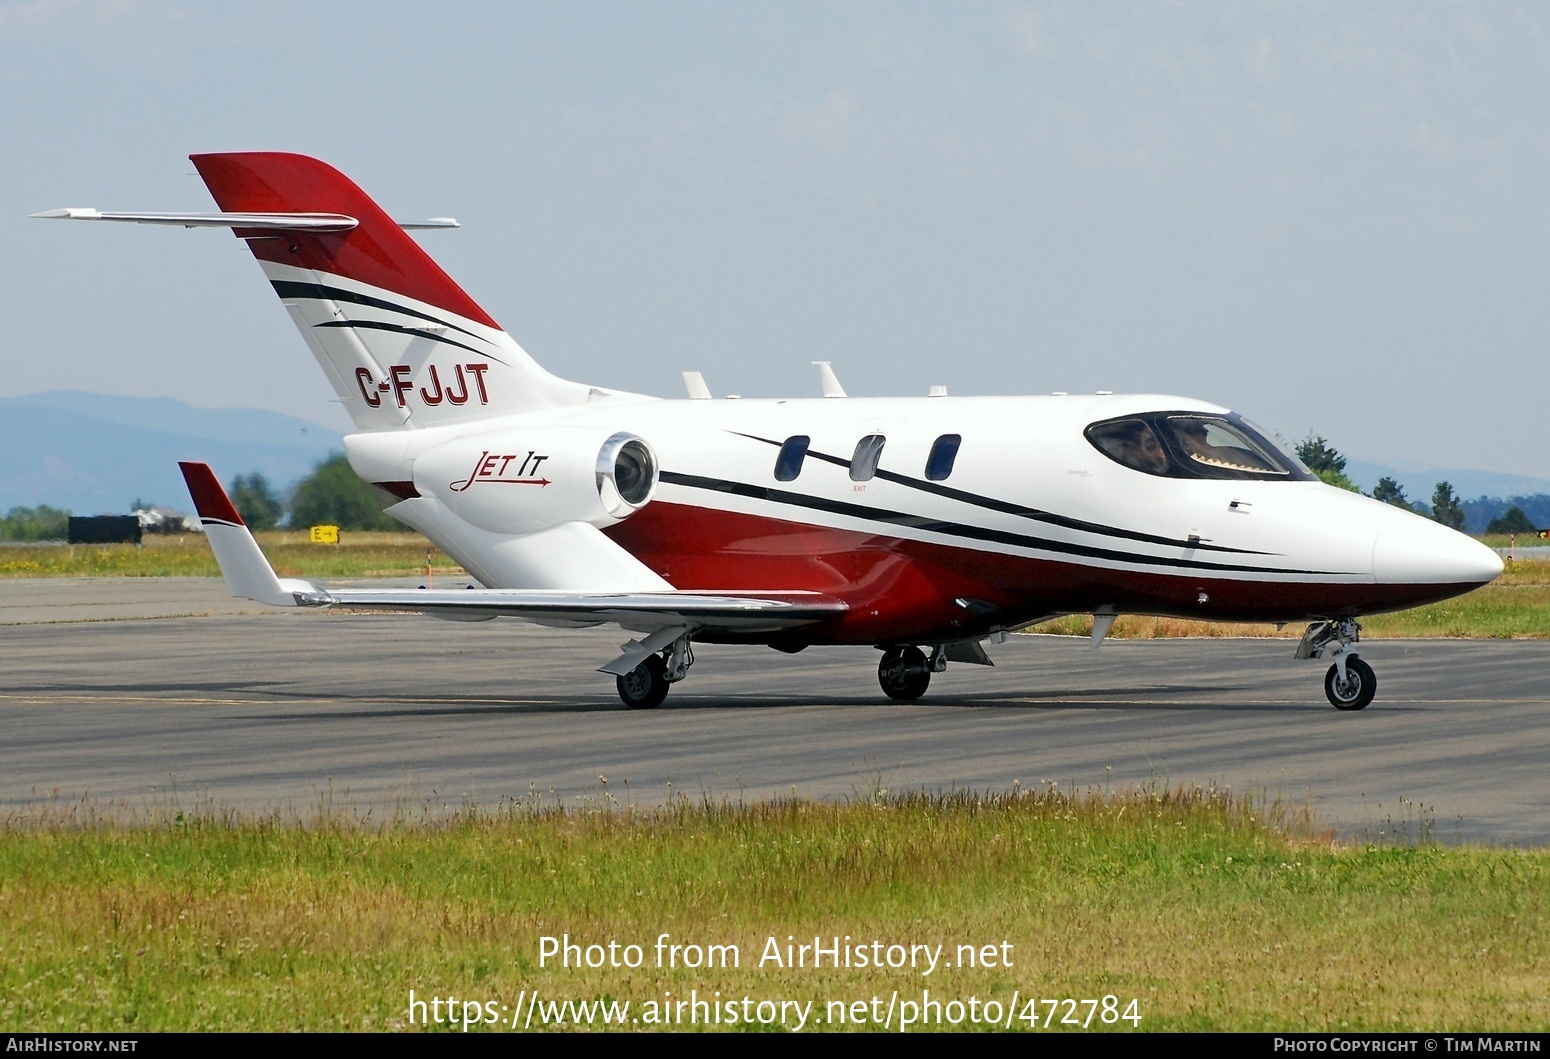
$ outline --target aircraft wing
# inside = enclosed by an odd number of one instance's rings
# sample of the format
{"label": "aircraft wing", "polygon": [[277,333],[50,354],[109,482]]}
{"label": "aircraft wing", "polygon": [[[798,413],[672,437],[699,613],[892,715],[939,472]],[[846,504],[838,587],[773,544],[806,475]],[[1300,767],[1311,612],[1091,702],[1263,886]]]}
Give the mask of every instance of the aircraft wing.
{"label": "aircraft wing", "polygon": [[281,607],[332,607],[412,611],[455,620],[480,621],[504,615],[554,626],[580,626],[613,623],[631,631],[659,634],[671,630],[679,634],[708,629],[742,633],[773,632],[832,619],[846,613],[846,602],[814,592],[718,592],[672,591],[625,593],[579,593],[551,590],[489,589],[365,589],[321,587],[305,580],[278,578],[207,464],[184,462],[180,464],[197,511],[229,589],[236,596]]}
{"label": "aircraft wing", "polygon": [[649,631],[668,626],[710,627],[738,632],[771,632],[834,618],[844,613],[848,606],[838,599],[811,592],[713,593],[686,591],[639,593],[570,593],[548,590],[463,589],[320,589],[312,586],[312,592],[295,592],[296,605],[411,611],[457,620],[483,620],[500,616],[514,617],[551,625],[586,625],[613,623],[634,631]]}

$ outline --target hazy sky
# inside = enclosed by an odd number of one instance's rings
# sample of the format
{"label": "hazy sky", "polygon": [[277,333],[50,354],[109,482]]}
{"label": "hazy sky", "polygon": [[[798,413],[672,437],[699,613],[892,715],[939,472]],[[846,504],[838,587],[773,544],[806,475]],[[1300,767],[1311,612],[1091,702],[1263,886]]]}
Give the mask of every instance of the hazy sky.
{"label": "hazy sky", "polygon": [[333,162],[400,218],[454,214],[466,227],[421,238],[446,269],[551,371],[592,383],[680,397],[680,369],[701,369],[716,394],[817,395],[814,359],[830,359],[851,394],[1026,393],[1104,389],[1187,394],[1227,404],[1290,438],[1314,428],[1353,456],[1402,464],[1486,468],[1550,478],[1545,413],[1550,350],[1550,8],[1512,4],[1022,4],[666,3],[439,4],[33,0],[0,3],[0,275],[6,312],[0,394],[66,387],[266,407],[344,426],[327,384],[241,244],[222,232],[25,220],[26,213],[69,204],[126,209],[212,209],[185,156],[194,151],[290,148]]}

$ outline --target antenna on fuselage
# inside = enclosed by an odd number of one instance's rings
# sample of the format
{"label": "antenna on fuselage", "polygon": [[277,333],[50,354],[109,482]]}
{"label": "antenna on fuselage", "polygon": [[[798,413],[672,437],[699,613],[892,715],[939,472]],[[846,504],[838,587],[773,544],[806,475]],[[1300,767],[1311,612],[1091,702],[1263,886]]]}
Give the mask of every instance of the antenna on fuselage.
{"label": "antenna on fuselage", "polygon": [[712,395],[700,371],[683,371],[682,375],[689,399],[694,400],[712,400]]}
{"label": "antenna on fuselage", "polygon": [[814,361],[813,364],[819,368],[820,379],[824,398],[845,398],[847,395],[828,361]]}

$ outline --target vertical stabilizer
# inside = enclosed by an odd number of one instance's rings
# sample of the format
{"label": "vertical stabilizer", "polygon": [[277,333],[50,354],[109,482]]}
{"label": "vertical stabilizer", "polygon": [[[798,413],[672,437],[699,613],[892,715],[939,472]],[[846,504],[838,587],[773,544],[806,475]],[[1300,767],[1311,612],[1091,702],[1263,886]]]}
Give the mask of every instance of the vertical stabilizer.
{"label": "vertical stabilizer", "polygon": [[589,389],[555,377],[543,369],[431,259],[415,241],[352,181],[327,164],[306,156],[275,152],[197,154],[191,158],[223,213],[339,216],[357,223],[340,231],[235,227],[236,236],[245,239],[359,430],[425,427],[585,403]]}

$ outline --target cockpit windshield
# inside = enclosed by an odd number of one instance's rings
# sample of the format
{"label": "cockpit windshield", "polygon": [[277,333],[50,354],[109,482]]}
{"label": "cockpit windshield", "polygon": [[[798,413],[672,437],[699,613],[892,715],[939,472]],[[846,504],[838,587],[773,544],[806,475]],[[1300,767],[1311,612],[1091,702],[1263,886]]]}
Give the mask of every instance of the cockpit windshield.
{"label": "cockpit windshield", "polygon": [[1246,480],[1315,480],[1314,476],[1291,456],[1236,414],[1223,416],[1188,412],[1153,412],[1107,420],[1090,425],[1084,433],[1092,444],[1114,461],[1141,472],[1165,477]]}

